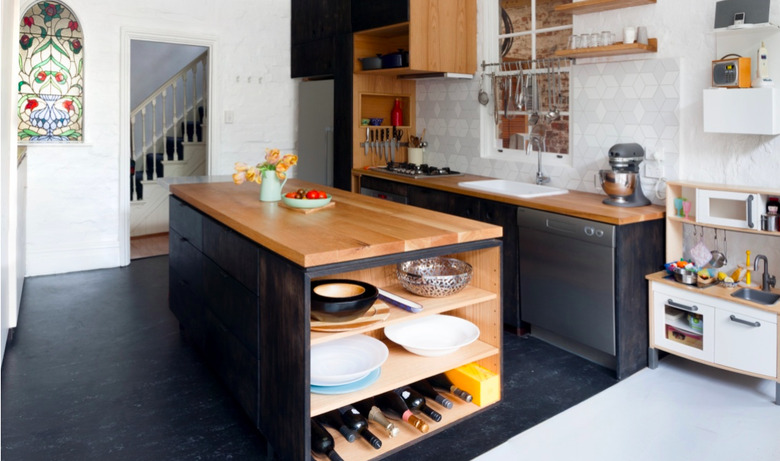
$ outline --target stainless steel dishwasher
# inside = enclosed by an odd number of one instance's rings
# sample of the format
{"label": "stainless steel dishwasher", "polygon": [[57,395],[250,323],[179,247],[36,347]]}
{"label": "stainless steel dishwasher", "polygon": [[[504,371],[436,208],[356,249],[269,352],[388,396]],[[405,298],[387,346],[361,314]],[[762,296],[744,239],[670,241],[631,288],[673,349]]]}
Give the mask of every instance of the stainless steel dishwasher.
{"label": "stainless steel dishwasher", "polygon": [[518,208],[521,319],[531,324],[531,334],[538,327],[575,342],[596,349],[614,357],[616,353],[615,284],[615,226],[598,222],[526,208]]}

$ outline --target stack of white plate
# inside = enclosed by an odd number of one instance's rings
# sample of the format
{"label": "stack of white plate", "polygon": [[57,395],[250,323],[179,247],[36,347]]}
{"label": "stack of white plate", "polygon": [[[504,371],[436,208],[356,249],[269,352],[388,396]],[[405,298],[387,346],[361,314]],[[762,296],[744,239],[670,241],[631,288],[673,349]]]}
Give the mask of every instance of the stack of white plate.
{"label": "stack of white plate", "polygon": [[384,343],[372,337],[361,335],[355,335],[311,347],[311,389],[312,393],[331,394],[339,394],[351,392],[367,387],[377,380],[380,374],[380,367],[387,359],[389,351]]}

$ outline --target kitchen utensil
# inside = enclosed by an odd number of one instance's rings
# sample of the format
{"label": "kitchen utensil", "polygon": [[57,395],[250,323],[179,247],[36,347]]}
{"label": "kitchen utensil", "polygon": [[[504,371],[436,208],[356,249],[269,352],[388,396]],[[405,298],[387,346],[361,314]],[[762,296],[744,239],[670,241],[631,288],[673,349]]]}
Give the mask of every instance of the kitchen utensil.
{"label": "kitchen utensil", "polygon": [[385,131],[383,130],[379,130],[379,139],[380,137],[379,146],[379,155],[381,161],[383,154],[386,158],[386,154],[384,150],[385,146]]}
{"label": "kitchen utensil", "polygon": [[648,35],[647,28],[644,26],[640,26],[638,27],[637,28],[637,42],[641,44],[647,45],[648,43]]}
{"label": "kitchen utensil", "polygon": [[478,327],[470,321],[454,316],[437,314],[387,326],[384,330],[385,336],[395,343],[400,345],[410,352],[417,355],[433,357],[446,355],[454,352],[478,339],[480,332]]}
{"label": "kitchen utensil", "polygon": [[529,117],[528,121],[530,125],[537,125],[539,118],[538,112],[539,106],[539,96],[537,82],[537,75],[535,72],[531,77],[531,97],[532,113]]}
{"label": "kitchen utensil", "polygon": [[378,56],[373,57],[359,58],[363,70],[371,70],[380,69],[382,66],[382,60],[379,54]]}
{"label": "kitchen utensil", "polygon": [[684,201],[682,205],[685,219],[689,219],[689,214],[691,210],[692,204],[690,201]]}
{"label": "kitchen utensil", "polygon": [[683,268],[677,268],[679,269],[674,271],[674,277],[676,281],[684,284],[691,285],[696,285],[698,277],[696,272],[690,271]]}
{"label": "kitchen utensil", "polygon": [[378,289],[379,293],[379,299],[385,302],[413,313],[419,312],[423,310],[423,306],[420,304],[402,297],[386,291],[382,289]]}
{"label": "kitchen utensil", "polygon": [[682,216],[682,205],[684,201],[684,198],[679,197],[674,199],[674,205],[676,212],[675,216]]}
{"label": "kitchen utensil", "polygon": [[381,374],[381,368],[377,368],[366,375],[366,376],[348,384],[324,386],[311,385],[310,387],[311,393],[329,395],[335,395],[351,393],[365,388],[377,381]]}
{"label": "kitchen utensil", "polygon": [[382,68],[395,68],[402,67],[403,61],[402,53],[396,52],[397,53],[392,53],[381,56],[381,64]]}
{"label": "kitchen utensil", "polygon": [[512,76],[504,76],[504,79],[506,79],[504,86],[504,117],[508,120],[514,118],[514,114],[510,119],[510,111],[513,110],[513,104],[514,104],[512,96]]}
{"label": "kitchen utensil", "polygon": [[370,128],[368,127],[366,127],[366,137],[364,145],[364,156],[367,156],[368,154],[369,148],[369,144]]}
{"label": "kitchen utensil", "polygon": [[519,67],[519,73],[517,79],[515,91],[515,106],[517,110],[523,110],[523,101],[524,95],[523,86],[523,70],[522,63]]}
{"label": "kitchen utensil", "polygon": [[719,268],[728,263],[727,259],[724,253],[726,251],[725,249],[726,237],[724,232],[724,252],[720,252],[720,247],[718,243],[718,238],[717,236],[718,230],[716,227],[714,231],[715,233],[715,245],[716,249],[711,251],[711,255],[712,257],[708,264],[714,268]]}
{"label": "kitchen utensil", "polygon": [[483,105],[487,105],[489,103],[490,99],[489,95],[485,92],[483,88],[485,74],[486,73],[482,72],[480,79],[478,98],[479,103]]}
{"label": "kitchen utensil", "polygon": [[440,297],[452,295],[462,290],[471,280],[472,270],[471,265],[463,261],[453,258],[435,257],[409,261],[397,265],[396,272],[399,281],[405,289],[417,295],[429,297]]}
{"label": "kitchen utensil", "polygon": [[361,281],[344,279],[332,279],[330,280],[321,280],[312,282],[311,305],[311,317],[317,320],[335,322],[352,320],[361,316],[373,305],[378,296],[378,290],[375,286]]}
{"label": "kitchen utensil", "polygon": [[383,118],[370,118],[369,124],[372,126],[379,126],[382,124],[383,120]]}

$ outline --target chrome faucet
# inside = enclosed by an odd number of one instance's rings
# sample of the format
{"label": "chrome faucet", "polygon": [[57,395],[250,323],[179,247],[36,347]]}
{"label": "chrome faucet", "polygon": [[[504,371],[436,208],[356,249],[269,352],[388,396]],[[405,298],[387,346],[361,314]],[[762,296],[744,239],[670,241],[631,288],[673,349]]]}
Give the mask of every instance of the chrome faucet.
{"label": "chrome faucet", "polygon": [[526,147],[526,154],[529,156],[535,145],[538,156],[538,165],[536,175],[536,184],[541,185],[550,182],[550,178],[544,175],[542,171],[542,152],[546,150],[545,139],[544,135],[532,133],[529,141]]}
{"label": "chrome faucet", "polygon": [[768,269],[768,261],[765,255],[760,254],[755,256],[754,261],[754,265],[753,270],[758,272],[758,263],[761,258],[764,262],[764,271],[762,275],[762,290],[766,292],[770,292],[770,286],[773,287],[776,285],[776,277],[769,274]]}

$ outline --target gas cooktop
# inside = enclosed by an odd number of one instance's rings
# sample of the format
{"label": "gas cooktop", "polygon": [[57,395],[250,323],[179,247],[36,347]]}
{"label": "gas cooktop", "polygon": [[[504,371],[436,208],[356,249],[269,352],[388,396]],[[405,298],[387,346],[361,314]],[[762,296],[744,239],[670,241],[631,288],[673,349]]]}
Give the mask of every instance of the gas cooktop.
{"label": "gas cooktop", "polygon": [[456,171],[454,171],[447,167],[440,167],[430,166],[426,164],[419,164],[392,162],[388,162],[386,167],[372,167],[372,169],[415,179],[440,176],[456,176],[463,175],[463,173]]}

